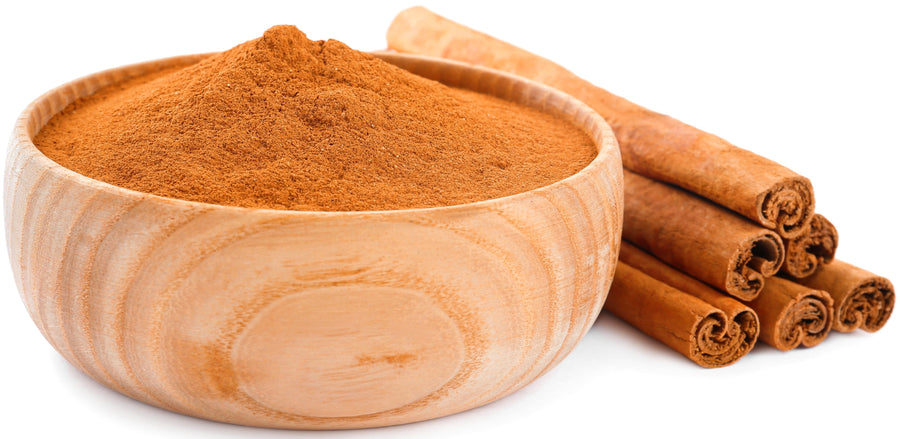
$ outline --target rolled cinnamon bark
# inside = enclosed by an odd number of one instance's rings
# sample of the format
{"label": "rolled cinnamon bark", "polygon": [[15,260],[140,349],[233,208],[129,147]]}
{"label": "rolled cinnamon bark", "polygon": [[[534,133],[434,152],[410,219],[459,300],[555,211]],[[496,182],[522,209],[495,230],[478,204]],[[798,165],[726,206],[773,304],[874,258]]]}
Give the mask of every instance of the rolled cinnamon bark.
{"label": "rolled cinnamon bark", "polygon": [[728,313],[696,297],[674,288],[619,260],[612,285],[603,310],[612,313],[646,334],[660,341],[703,367],[721,367],[734,363],[751,349],[756,339],[755,327],[745,328],[755,323],[755,314],[748,325],[744,320],[747,316],[743,313],[741,322],[733,320]]}
{"label": "rolled cinnamon bark", "polygon": [[834,258],[838,242],[838,236],[837,231],[833,224],[820,214],[815,214],[810,222],[810,226],[805,233],[792,239],[784,240],[785,248],[785,261],[780,272],[795,279],[801,279],[812,275],[821,265],[830,263]]}
{"label": "rolled cinnamon bark", "polygon": [[833,301],[829,294],[822,290],[806,287],[783,278],[775,277],[769,279],[764,289],[758,298],[748,304],[758,315],[760,322],[760,340],[782,351],[791,350],[801,345],[808,347],[816,346],[826,338],[833,326]]}
{"label": "rolled cinnamon bark", "polygon": [[625,201],[624,206],[623,238],[678,269],[741,300],[752,300],[758,296],[767,278],[777,273],[784,259],[783,243],[778,235],[710,202],[678,188],[625,171],[624,176]]}
{"label": "rolled cinnamon bark", "polygon": [[759,332],[759,319],[753,310],[740,302],[683,273],[626,241],[622,241],[620,248],[619,261],[632,267],[679,291],[697,298],[721,311],[724,318],[717,321],[715,326],[705,331],[712,336],[706,338],[707,342],[697,350],[701,353],[704,362],[720,366],[731,364],[747,354],[755,345]]}
{"label": "rolled cinnamon bark", "polygon": [[702,196],[741,214],[765,227],[774,229],[785,238],[800,236],[808,225],[814,210],[814,194],[809,180],[770,160],[735,146],[724,140],[667,116],[649,110],[595,86],[555,63],[507,43],[444,18],[422,7],[414,7],[399,13],[390,26],[387,35],[388,47],[394,50],[448,58],[503,70],[541,82],[564,91],[586,103],[605,118],[615,131],[625,167],[648,177],[676,185]]}
{"label": "rolled cinnamon bark", "polygon": [[810,288],[820,289],[829,292],[834,300],[834,330],[842,332],[848,332],[858,329],[874,332],[882,328],[892,313],[895,301],[895,291],[891,282],[887,279],[873,274],[865,270],[836,259],[833,263],[822,267],[812,276],[797,281]]}

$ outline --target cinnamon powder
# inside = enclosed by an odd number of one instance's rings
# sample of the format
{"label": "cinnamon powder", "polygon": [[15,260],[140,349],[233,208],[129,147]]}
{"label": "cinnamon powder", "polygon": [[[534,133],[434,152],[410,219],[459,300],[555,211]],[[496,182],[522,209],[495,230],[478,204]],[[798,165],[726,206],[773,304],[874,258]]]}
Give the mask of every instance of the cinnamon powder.
{"label": "cinnamon powder", "polygon": [[36,136],[35,145],[52,160],[83,175],[122,187],[163,196],[224,205],[280,209],[341,211],[416,208],[458,204],[510,195],[543,186],[576,173],[592,160],[597,150],[588,135],[567,122],[529,108],[489,96],[452,88],[413,74],[333,40],[312,42],[294,26],[275,26],[253,40],[189,66],[143,76],[103,89],[74,103],[52,119]]}

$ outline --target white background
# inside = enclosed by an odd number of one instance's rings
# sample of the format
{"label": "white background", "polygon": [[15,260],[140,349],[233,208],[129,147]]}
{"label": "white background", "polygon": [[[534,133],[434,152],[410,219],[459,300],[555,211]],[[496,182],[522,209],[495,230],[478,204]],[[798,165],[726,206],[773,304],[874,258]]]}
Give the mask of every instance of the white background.
{"label": "white background", "polygon": [[[897,151],[900,146],[900,15],[892,2],[743,2],[592,2],[492,3],[424,2],[430,9],[552,59],[597,84],[642,105],[673,116],[782,163],[813,180],[819,211],[829,217],[841,232],[838,257],[899,282],[898,255]],[[900,392],[900,316],[878,333],[833,334],[819,347],[783,353],[762,344],[734,366],[712,370],[703,369],[604,312],[576,350],[554,370],[516,394],[484,407],[446,418],[397,427],[332,433],[265,430],[221,424],[174,414],[130,400],[91,381],[67,363],[43,339],[24,311],[6,261],[0,261],[0,334],[4,334],[0,391],[3,437],[323,437],[546,437],[727,436],[826,437],[897,437],[897,396]],[[0,11],[2,52],[0,122],[9,131],[21,109],[44,91],[80,76],[119,65],[175,55],[223,50],[261,35],[270,24],[295,24],[315,39],[335,38],[361,50],[383,49],[385,32],[395,13],[415,3],[391,1],[323,4],[247,2],[243,5],[193,5],[185,1],[95,4],[5,1]]]}

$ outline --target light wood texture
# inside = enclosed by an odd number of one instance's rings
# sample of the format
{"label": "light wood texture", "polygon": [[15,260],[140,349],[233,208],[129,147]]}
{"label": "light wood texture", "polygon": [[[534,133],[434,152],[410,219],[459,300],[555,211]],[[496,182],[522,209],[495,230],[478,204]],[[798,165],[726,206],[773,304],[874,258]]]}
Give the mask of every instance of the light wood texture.
{"label": "light wood texture", "polygon": [[81,176],[52,162],[35,148],[31,139],[50,118],[74,100],[111,83],[165,67],[197,62],[203,55],[181,57],[118,68],[69,83],[42,96],[26,109],[16,125],[7,157],[4,204],[8,251],[17,286],[31,317],[48,341],[71,363],[102,384],[141,401],[181,413],[226,422],[258,426],[310,429],[370,427],[412,422],[455,413],[496,400],[528,384],[562,360],[588,330],[600,311],[613,276],[621,231],[623,198],[621,161],[613,132],[593,110],[558,91],[504,74],[445,61],[386,54],[378,56],[414,72],[452,85],[500,96],[568,119],[594,137],[600,154],[584,170],[558,183],[514,196],[452,207],[378,212],[306,212],[245,209],[169,199],[119,188]]}

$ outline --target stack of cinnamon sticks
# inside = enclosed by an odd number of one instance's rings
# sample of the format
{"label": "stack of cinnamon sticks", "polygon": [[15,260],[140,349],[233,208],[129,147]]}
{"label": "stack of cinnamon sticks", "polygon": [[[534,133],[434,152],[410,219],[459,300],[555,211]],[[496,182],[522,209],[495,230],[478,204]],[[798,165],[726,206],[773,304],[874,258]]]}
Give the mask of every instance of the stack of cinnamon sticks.
{"label": "stack of cinnamon sticks", "polygon": [[672,118],[646,109],[587,82],[555,63],[437,15],[420,6],[399,13],[387,34],[389,48],[399,51],[442,57],[503,70],[553,86],[578,98],[602,115],[616,132],[625,169],[625,204],[623,236],[618,268],[604,308],[704,367],[719,367],[734,363],[751,350],[758,339],[785,352],[800,346],[812,347],[822,342],[832,329],[843,332],[861,329],[874,333],[884,325],[894,308],[894,288],[888,280],[834,258],[838,237],[835,227],[815,210],[814,192],[810,181],[781,165]]}

